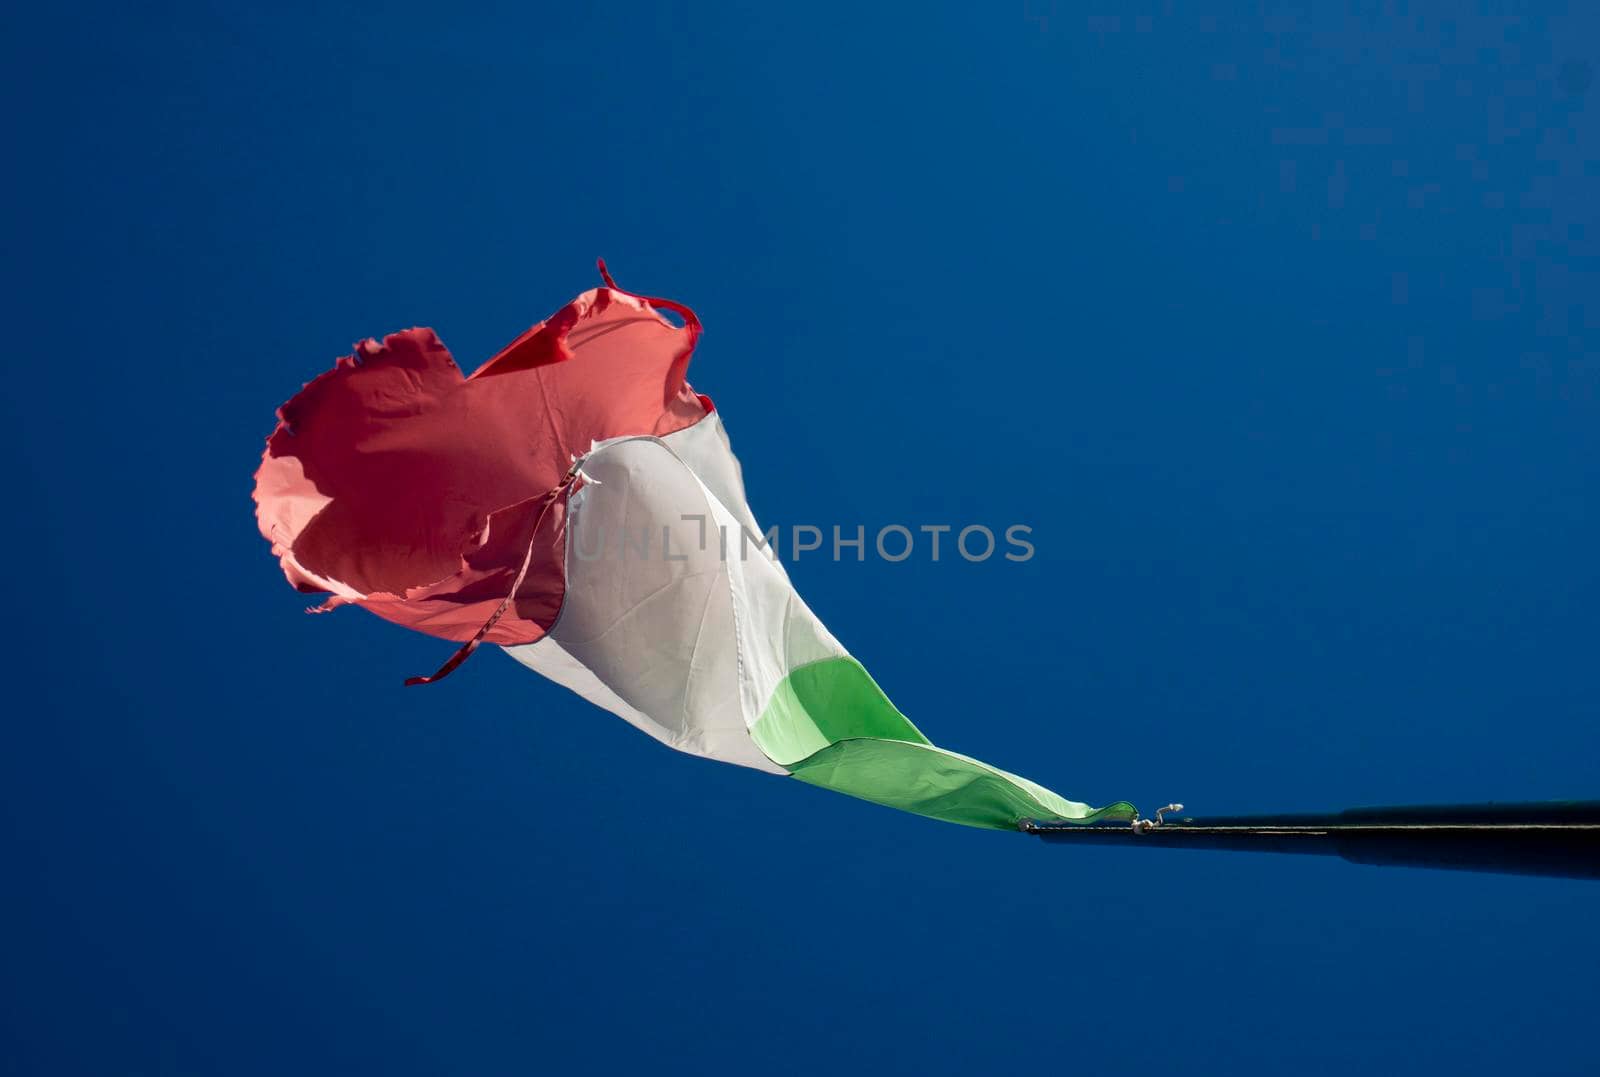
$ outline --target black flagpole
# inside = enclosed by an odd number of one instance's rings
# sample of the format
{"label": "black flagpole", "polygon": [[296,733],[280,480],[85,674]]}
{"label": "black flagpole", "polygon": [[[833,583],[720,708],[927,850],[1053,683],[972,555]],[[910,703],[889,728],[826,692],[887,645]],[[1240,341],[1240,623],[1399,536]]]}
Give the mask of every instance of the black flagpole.
{"label": "black flagpole", "polygon": [[1600,801],[1560,801],[1535,803],[1359,808],[1336,813],[1162,818],[1164,811],[1182,811],[1181,805],[1162,810],[1156,821],[1140,820],[1131,825],[1081,824],[1024,820],[1019,828],[1048,842],[1084,845],[1112,844],[1151,848],[1196,849],[1335,855],[1355,863],[1600,879]]}

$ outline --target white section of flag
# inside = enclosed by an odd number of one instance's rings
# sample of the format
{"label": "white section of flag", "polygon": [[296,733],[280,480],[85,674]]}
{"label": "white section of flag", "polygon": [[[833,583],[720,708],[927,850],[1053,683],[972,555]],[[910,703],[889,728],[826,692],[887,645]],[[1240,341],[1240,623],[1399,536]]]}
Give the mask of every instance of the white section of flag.
{"label": "white section of flag", "polygon": [[566,589],[561,612],[544,640],[506,649],[516,659],[678,750],[774,773],[788,773],[762,753],[748,734],[782,677],[801,664],[846,654],[795,592],[775,555],[752,540],[761,534],[745,499],[739,466],[715,412],[698,424],[662,438],[623,438],[599,444],[581,461],[585,482],[569,500],[566,543]]}

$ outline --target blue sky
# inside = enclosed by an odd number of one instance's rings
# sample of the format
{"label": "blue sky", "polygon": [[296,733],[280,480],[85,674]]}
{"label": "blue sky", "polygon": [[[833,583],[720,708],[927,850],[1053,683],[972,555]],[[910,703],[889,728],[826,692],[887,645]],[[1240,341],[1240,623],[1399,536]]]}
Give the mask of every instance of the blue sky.
{"label": "blue sky", "polygon": [[249,480],[276,406],[359,337],[432,325],[468,368],[588,286],[602,254],[625,286],[691,303],[708,328],[690,378],[723,409],[759,516],[782,524],[1027,523],[1039,553],[1028,563],[799,561],[791,570],[809,603],[930,737],[1084,799],[1223,812],[1600,794],[1596,645],[1600,534],[1600,106],[1592,14],[1522,18],[1387,12],[1089,18],[1034,0],[1019,4],[397,7],[268,16],[214,5],[6,12],[8,198],[10,690],[0,762],[7,940],[0,1059],[15,1073],[1119,1073],[1588,1072],[1599,943],[1592,885],[1238,856],[1075,850],[937,824],[669,751],[490,652],[435,688],[401,689],[449,650],[354,611],[308,620],[254,529]]}

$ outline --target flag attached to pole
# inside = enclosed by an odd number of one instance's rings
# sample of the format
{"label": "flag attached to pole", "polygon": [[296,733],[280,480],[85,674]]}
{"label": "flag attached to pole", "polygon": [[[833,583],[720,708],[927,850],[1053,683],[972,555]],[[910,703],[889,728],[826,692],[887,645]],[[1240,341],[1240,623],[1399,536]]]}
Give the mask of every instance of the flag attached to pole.
{"label": "flag attached to pole", "polygon": [[1006,771],[936,746],[904,715],[799,597],[752,515],[721,414],[685,380],[701,324],[685,305],[622,291],[606,274],[606,286],[586,292],[466,377],[432,330],[415,329],[364,342],[282,407],[256,477],[257,520],[290,582],[302,591],[329,594],[319,611],[355,604],[396,623],[461,645],[438,673],[411,682],[437,681],[485,642],[680,751],[774,773],[943,821],[1013,830],[1025,821],[1107,823],[1135,818],[1126,802],[1095,810]]}

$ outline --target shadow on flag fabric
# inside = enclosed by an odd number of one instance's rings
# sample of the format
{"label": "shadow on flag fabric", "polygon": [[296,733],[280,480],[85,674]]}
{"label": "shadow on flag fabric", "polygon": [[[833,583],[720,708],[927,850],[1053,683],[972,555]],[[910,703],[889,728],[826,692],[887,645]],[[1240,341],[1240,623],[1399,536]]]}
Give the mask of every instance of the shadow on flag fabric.
{"label": "shadow on flag fabric", "polygon": [[936,746],[901,712],[797,594],[752,515],[721,414],[685,380],[701,324],[689,307],[619,289],[600,265],[606,286],[587,291],[466,377],[432,330],[414,329],[363,342],[281,407],[256,478],[257,522],[296,589],[330,596],[315,612],[356,604],[394,623],[461,644],[439,672],[407,683],[438,681],[485,642],[678,750],[783,776],[944,821],[1012,830],[1023,820],[1094,823],[1133,819],[1126,802],[1095,809],[979,761]]}

